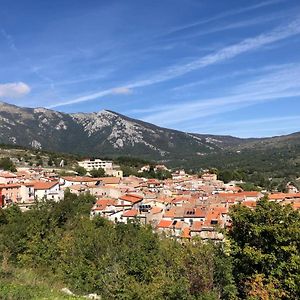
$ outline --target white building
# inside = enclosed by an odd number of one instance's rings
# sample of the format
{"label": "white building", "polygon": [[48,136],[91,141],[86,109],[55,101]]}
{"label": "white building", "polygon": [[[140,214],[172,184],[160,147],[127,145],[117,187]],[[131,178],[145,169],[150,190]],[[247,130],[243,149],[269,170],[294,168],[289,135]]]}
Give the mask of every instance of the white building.
{"label": "white building", "polygon": [[34,183],[34,191],[36,200],[40,200],[44,199],[51,200],[58,202],[59,201],[63,198],[64,194],[62,190],[60,188],[59,182],[57,181],[53,182],[38,182]]}
{"label": "white building", "polygon": [[87,171],[91,171],[93,169],[97,169],[101,168],[105,170],[112,170],[113,168],[113,162],[111,161],[106,161],[99,159],[88,159],[90,160],[85,160],[78,162],[79,166],[84,167]]}

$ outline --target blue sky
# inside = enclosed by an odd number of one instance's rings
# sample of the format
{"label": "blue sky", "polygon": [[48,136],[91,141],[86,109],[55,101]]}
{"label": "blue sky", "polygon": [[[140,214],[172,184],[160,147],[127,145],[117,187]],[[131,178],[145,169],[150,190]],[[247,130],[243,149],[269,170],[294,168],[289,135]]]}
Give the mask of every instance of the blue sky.
{"label": "blue sky", "polygon": [[0,100],[18,105],[30,107],[42,106],[65,112],[90,112],[108,109],[162,126],[192,132],[218,134],[228,134],[243,137],[256,137],[286,134],[300,130],[300,2],[296,0],[235,1],[165,0],[100,0],[53,0],[49,1],[27,0],[0,0]]}

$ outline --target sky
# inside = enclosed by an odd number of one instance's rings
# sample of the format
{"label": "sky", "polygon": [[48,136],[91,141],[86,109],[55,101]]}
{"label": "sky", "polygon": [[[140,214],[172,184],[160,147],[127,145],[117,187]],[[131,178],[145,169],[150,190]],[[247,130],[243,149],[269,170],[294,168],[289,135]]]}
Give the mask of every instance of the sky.
{"label": "sky", "polygon": [[162,126],[188,132],[229,135],[244,137],[258,137],[280,135],[300,131],[300,0],[265,0],[261,1],[241,0],[208,1],[194,0],[55,0],[48,1],[30,0],[0,0],[0,101],[27,107],[45,107],[64,112],[95,112],[106,109]]}

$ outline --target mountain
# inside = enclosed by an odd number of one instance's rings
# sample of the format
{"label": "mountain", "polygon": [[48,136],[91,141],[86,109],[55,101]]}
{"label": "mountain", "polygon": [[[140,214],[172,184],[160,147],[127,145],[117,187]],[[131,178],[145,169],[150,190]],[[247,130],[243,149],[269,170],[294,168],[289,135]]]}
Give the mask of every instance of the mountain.
{"label": "mountain", "polygon": [[2,102],[0,105],[0,143],[14,144],[41,149],[56,151],[77,153],[89,155],[111,156],[128,155],[154,159],[167,159],[181,158],[187,155],[206,155],[206,154],[219,151],[229,144],[237,143],[240,139],[229,137],[206,135],[199,135],[177,131],[156,126],[152,124],[133,119],[111,111],[105,110],[95,113],[83,113],[67,114],[43,108],[24,108]]}
{"label": "mountain", "polygon": [[190,168],[227,166],[231,168],[249,166],[249,160],[258,166],[264,166],[268,163],[274,164],[278,161],[290,162],[293,166],[300,162],[300,132],[289,135],[269,138],[244,139],[228,136],[211,135],[188,133],[161,127],[125,116],[108,110],[104,110],[96,113],[79,113],[69,114],[43,108],[24,108],[2,102],[0,106],[0,143],[7,144],[12,144],[53,151],[75,153],[90,156],[108,157],[130,156],[163,161],[177,167],[186,166]]}

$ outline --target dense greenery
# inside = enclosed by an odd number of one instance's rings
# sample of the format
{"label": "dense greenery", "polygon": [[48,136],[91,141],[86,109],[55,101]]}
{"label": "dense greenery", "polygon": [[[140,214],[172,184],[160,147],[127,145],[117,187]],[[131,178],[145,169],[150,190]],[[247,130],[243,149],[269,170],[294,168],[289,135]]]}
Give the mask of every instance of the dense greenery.
{"label": "dense greenery", "polygon": [[190,156],[183,159],[175,159],[168,162],[168,166],[178,168],[182,167],[188,170],[200,171],[204,169],[216,168],[220,175],[220,179],[226,182],[233,180],[242,180],[267,189],[277,189],[281,191],[285,190],[285,184],[290,181],[296,182],[300,175],[300,145],[297,140],[287,144],[282,144],[278,145],[274,142],[270,147],[265,147],[257,145],[237,151],[226,150],[200,156]]}
{"label": "dense greenery", "polygon": [[100,177],[104,177],[105,175],[105,170],[103,168],[99,168],[97,169],[91,169],[93,170],[89,171],[90,175],[94,178]]}
{"label": "dense greenery", "polygon": [[115,225],[101,218],[90,220],[88,213],[95,198],[88,195],[77,196],[67,192],[64,200],[59,203],[44,203],[23,214],[16,206],[0,211],[0,252],[2,262],[1,273],[9,275],[13,268],[29,268],[43,274],[43,278],[56,278],[58,282],[62,282],[77,294],[98,293],[105,299],[218,299],[219,295],[224,299],[235,299],[236,290],[232,276],[231,259],[223,253],[222,248],[209,244],[204,244],[200,241],[183,245],[173,240],[155,235],[150,227],[141,226],[136,223]]}
{"label": "dense greenery", "polygon": [[4,157],[6,158],[1,158],[0,161],[0,169],[2,169],[6,171],[16,172],[16,168],[14,164],[10,159],[11,158]]}
{"label": "dense greenery", "polygon": [[270,202],[266,199],[262,199],[258,204],[255,211],[241,205],[235,206],[232,211],[231,215],[233,222],[233,228],[230,232],[230,236],[232,243],[232,255],[234,262],[234,273],[237,285],[239,288],[240,298],[255,299],[299,299],[300,295],[300,214],[289,206],[282,206],[278,203]]}
{"label": "dense greenery", "polygon": [[[151,227],[141,226],[136,222],[115,224],[101,218],[89,219],[89,212],[95,200],[90,194],[77,196],[67,191],[64,200],[58,203],[45,202],[22,214],[16,205],[0,211],[0,299],[39,299],[38,295],[44,295],[51,284],[60,287],[66,286],[77,294],[97,293],[104,299],[204,299],[208,300],[221,299],[246,299],[250,300],[267,299],[297,299],[300,294],[300,215],[289,206],[283,207],[278,204],[269,202],[265,199],[259,201],[256,209],[252,210],[240,205],[233,207],[231,214],[233,221],[233,226],[225,243],[216,245],[195,239],[181,243],[153,233]],[[34,286],[33,280],[24,281],[24,273],[37,278],[43,278],[43,282],[37,281],[39,286]],[[13,297],[22,292],[23,298]],[[45,299],[53,299],[45,297],[39,296]]]}
{"label": "dense greenery", "polygon": [[75,168],[75,172],[80,176],[82,176],[86,175],[87,171],[84,167],[77,165]]}

